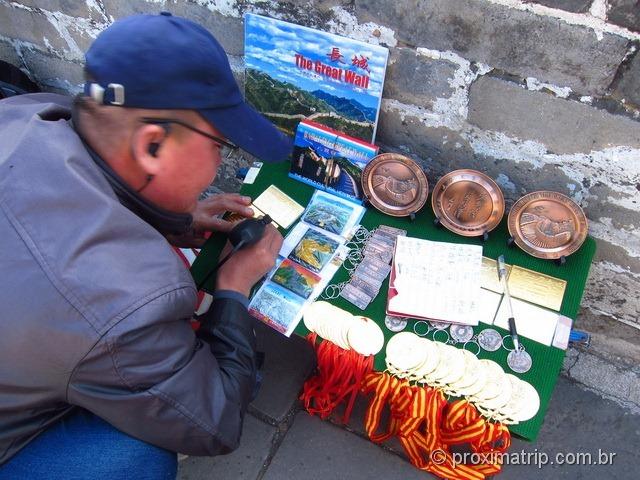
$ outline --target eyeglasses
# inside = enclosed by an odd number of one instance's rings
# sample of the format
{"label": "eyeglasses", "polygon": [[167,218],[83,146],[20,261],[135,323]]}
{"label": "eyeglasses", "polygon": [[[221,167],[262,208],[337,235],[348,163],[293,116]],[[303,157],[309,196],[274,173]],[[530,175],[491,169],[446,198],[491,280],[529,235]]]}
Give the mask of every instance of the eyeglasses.
{"label": "eyeglasses", "polygon": [[208,138],[212,140],[217,143],[225,146],[233,151],[239,149],[239,146],[232,143],[219,137],[212,135],[189,124],[180,120],[176,119],[164,118],[155,118],[145,117],[140,119],[141,123],[160,125],[172,124],[176,124],[195,132]]}

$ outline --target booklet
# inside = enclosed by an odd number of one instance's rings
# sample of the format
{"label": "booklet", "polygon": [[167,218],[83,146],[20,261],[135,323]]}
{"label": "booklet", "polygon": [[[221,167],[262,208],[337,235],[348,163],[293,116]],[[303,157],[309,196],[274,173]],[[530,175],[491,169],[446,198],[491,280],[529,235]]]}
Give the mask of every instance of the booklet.
{"label": "booklet", "polygon": [[304,308],[311,303],[320,295],[349,253],[349,249],[343,243],[345,239],[300,221],[290,232],[283,243],[277,263],[264,282],[252,297],[249,306],[249,311],[252,315],[286,336],[290,336],[301,319]]}
{"label": "booklet", "polygon": [[387,314],[391,315],[434,320],[474,326],[478,324],[477,305],[479,301],[481,280],[482,246],[430,241],[411,237],[398,236],[396,240],[396,245],[390,278],[387,308]]}
{"label": "booklet", "polygon": [[361,184],[362,172],[371,159],[377,155],[378,147],[372,144],[345,135],[337,131],[311,121],[303,120],[298,126],[294,142],[294,148],[291,162],[290,177],[311,185],[320,190],[324,190],[345,198],[362,203],[364,196]]}
{"label": "booklet", "polygon": [[250,313],[286,336],[290,336],[302,317],[303,310],[320,296],[348,255],[350,250],[345,244],[357,227],[365,211],[364,207],[321,191],[315,191],[300,220],[284,239],[275,267],[265,276],[265,280],[253,296],[249,306]]}
{"label": "booklet", "polygon": [[253,14],[245,14],[245,92],[247,101],[288,135],[293,136],[301,119],[309,119],[368,142],[374,142],[388,55],[388,48],[355,40],[330,33]]}

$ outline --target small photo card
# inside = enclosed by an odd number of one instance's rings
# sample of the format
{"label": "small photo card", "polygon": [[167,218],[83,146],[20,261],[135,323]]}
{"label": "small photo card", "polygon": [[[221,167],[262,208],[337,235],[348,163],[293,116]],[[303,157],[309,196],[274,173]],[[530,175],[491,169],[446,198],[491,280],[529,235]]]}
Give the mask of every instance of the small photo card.
{"label": "small photo card", "polygon": [[282,286],[306,299],[310,296],[321,279],[319,275],[308,270],[302,266],[286,258],[280,265],[271,278],[273,282],[277,283]]}

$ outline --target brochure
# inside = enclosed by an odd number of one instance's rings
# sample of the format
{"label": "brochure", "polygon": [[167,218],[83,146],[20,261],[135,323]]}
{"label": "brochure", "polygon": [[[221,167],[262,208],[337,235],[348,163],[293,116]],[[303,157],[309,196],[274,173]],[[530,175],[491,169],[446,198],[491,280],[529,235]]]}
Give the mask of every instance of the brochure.
{"label": "brochure", "polygon": [[305,118],[369,142],[374,142],[388,55],[388,48],[363,42],[326,32],[254,14],[245,14],[245,91],[247,101],[290,136],[294,136],[298,123]]}
{"label": "brochure", "polygon": [[364,197],[361,184],[361,178],[362,172],[370,160],[378,154],[378,147],[374,145],[345,135],[322,125],[304,119],[299,123],[294,142],[294,148],[289,176],[311,185],[320,190],[324,190],[345,198],[362,203]]}

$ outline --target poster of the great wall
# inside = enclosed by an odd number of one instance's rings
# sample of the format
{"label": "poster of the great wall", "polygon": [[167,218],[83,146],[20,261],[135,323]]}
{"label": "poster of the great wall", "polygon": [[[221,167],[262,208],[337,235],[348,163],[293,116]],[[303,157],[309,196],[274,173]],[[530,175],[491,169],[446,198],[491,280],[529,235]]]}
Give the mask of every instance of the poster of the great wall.
{"label": "poster of the great wall", "polygon": [[290,136],[294,136],[299,122],[305,118],[369,142],[374,142],[388,53],[386,48],[274,19],[252,14],[245,14],[245,91],[247,100],[264,115]]}

